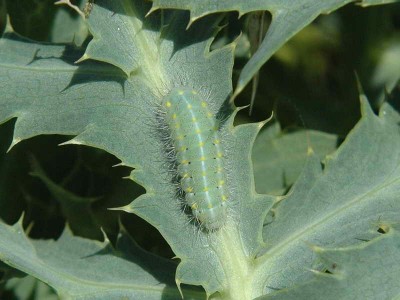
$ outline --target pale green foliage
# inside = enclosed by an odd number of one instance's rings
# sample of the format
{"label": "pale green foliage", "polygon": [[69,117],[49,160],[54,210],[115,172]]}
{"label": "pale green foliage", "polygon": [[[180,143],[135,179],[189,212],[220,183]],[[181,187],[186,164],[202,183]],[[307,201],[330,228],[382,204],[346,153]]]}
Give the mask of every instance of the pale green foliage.
{"label": "pale green foliage", "polygon": [[[72,13],[66,9],[68,8],[60,8],[55,18],[54,23],[51,34],[51,41],[57,43],[62,43],[68,41],[74,41],[75,44],[79,46],[83,44],[89,33],[88,28],[86,24],[83,19],[78,16],[74,16],[73,18],[69,15]],[[83,1],[81,6],[82,10],[84,6],[84,2]],[[65,28],[69,28],[71,30],[65,30]]]}
{"label": "pale green foliage", "polygon": [[2,238],[0,244],[0,258],[10,265],[39,279],[55,288],[59,296],[66,299],[119,299],[124,296],[133,299],[160,299],[161,295],[167,299],[175,299],[179,297],[179,293],[175,285],[173,277],[175,264],[149,254],[140,249],[133,241],[122,233],[118,240],[116,250],[107,242],[101,243],[72,236],[70,230],[66,229],[63,234],[56,242],[52,240],[46,241],[36,241],[26,238],[20,222],[12,226],[0,225],[0,233]]}
{"label": "pale green foliage", "polygon": [[[235,95],[239,94],[266,61],[289,39],[310,23],[321,14],[326,14],[356,0],[326,0],[322,1],[308,0],[246,0],[239,1],[229,0],[222,0],[218,1],[210,0],[201,1],[195,0],[153,0],[153,10],[160,8],[173,8],[190,10],[191,14],[191,22],[207,14],[223,11],[238,11],[240,15],[254,11],[269,11],[272,16],[272,21],[268,31],[262,43],[257,51],[247,64],[242,71],[236,88]],[[361,5],[366,6],[397,2],[399,0],[362,0]]]}
{"label": "pale green foliage", "polygon": [[321,160],[328,154],[334,151],[337,145],[337,137],[334,135],[311,130],[299,131],[288,133],[282,132],[278,123],[274,124],[261,132],[257,138],[252,151],[256,189],[259,193],[274,194],[281,194],[290,186],[294,183],[304,166],[310,151],[315,152]]}
{"label": "pale green foliage", "polygon": [[[400,286],[398,279],[400,275],[399,258],[400,260],[400,236],[398,230],[391,228],[389,232],[385,235],[376,239],[371,242],[352,247],[332,249],[323,249],[316,247],[313,249],[317,254],[320,260],[331,274],[315,272],[313,280],[306,284],[287,289],[270,296],[265,296],[257,299],[332,299],[394,299],[399,297]],[[376,270],[385,270],[382,272],[376,272]]]}
{"label": "pale green foliage", "polygon": [[379,63],[375,73],[372,79],[373,85],[377,87],[384,85],[387,87],[388,91],[392,91],[395,87],[397,83],[400,79],[400,74],[397,72],[400,68],[400,59],[399,61],[400,53],[400,45],[398,41],[394,41],[388,45],[386,45],[383,54],[381,55]]}
{"label": "pale green foliage", "polygon": [[37,299],[38,300],[54,300],[58,299],[56,293],[47,285],[31,276],[27,276],[23,278],[14,278],[8,281],[6,285],[6,290],[13,290],[17,298],[21,300]]}
{"label": "pale green foliage", "polygon": [[[398,125],[392,120],[399,120],[399,115],[388,106],[382,108],[380,117],[375,117],[364,98],[362,105],[363,117],[337,151],[326,159],[324,170],[316,157],[311,157],[305,169],[289,194],[274,210],[275,219],[264,228],[263,236],[267,245],[265,256],[259,259],[263,265],[259,275],[268,280],[267,286],[271,288],[284,288],[307,280],[312,274],[309,269],[320,268],[310,245],[317,245],[329,247],[338,247],[362,243],[377,236],[379,226],[397,223],[400,206],[398,195],[400,172],[399,162],[400,134]],[[277,265],[280,271],[276,270]],[[362,163],[367,161],[372,163]]]}
{"label": "pale green foliage", "polygon": [[[231,84],[235,42],[210,52],[209,48],[218,31],[219,16],[208,16],[196,21],[187,31],[188,15],[179,11],[157,11],[145,18],[151,4],[140,0],[98,0],[87,21],[72,22],[84,39],[82,24],[87,24],[93,38],[85,49],[73,46],[34,43],[15,34],[10,24],[0,42],[0,123],[16,118],[12,147],[21,141],[40,134],[60,134],[74,137],[64,144],[85,145],[103,149],[120,159],[122,165],[134,168],[129,178],[142,185],[147,192],[119,210],[138,215],[155,227],[168,242],[179,261],[171,261],[142,250],[122,229],[114,246],[106,239],[101,242],[74,236],[80,227],[98,227],[89,205],[97,199],[78,196],[51,180],[37,162],[33,161],[33,175],[40,179],[73,222],[57,240],[33,240],[25,233],[21,220],[12,226],[0,222],[0,261],[50,285],[62,299],[179,299],[181,293],[188,299],[253,299],[259,297],[298,297],[319,299],[326,289],[333,297],[338,289],[349,299],[366,297],[361,286],[368,285],[368,298],[380,298],[383,286],[369,283],[361,274],[372,269],[379,274],[379,282],[392,282],[400,274],[397,264],[399,237],[392,225],[398,221],[400,206],[398,191],[400,187],[400,115],[388,105],[383,106],[378,117],[371,109],[365,97],[361,96],[362,118],[336,152],[337,136],[310,131],[280,136],[277,125],[261,133],[254,149],[253,144],[264,122],[233,126],[237,110],[229,101],[233,90]],[[164,95],[173,88],[183,85],[208,95],[214,114],[223,106],[230,114],[222,127],[223,145],[227,150],[228,187],[231,191],[229,217],[222,229],[213,233],[199,231],[181,211],[165,162],[163,146],[155,132],[154,111]],[[273,22],[259,51],[243,70],[237,91],[241,90],[263,63],[289,38],[320,14],[337,8],[351,1],[303,1],[288,6],[285,1],[237,2],[239,7],[230,7],[228,1],[221,1],[217,7],[199,6],[190,2],[195,17],[211,12],[237,9],[242,13],[258,9],[269,9],[273,15]],[[272,196],[256,193],[255,181],[260,192],[280,192],[294,183],[287,196]],[[391,284],[385,295],[400,295],[399,285]],[[380,227],[391,228],[386,236],[378,237]],[[167,1],[155,1],[155,6],[169,5]],[[253,177],[252,150],[257,168]],[[72,215],[74,210],[80,210],[77,221]],[[294,145],[293,152],[279,150]],[[284,158],[282,163],[276,158],[278,151]],[[327,268],[334,274],[318,274]],[[379,257],[383,250],[391,259]],[[387,265],[392,266],[392,272],[384,272]],[[189,285],[201,285],[205,292]],[[368,261],[368,257],[380,259]],[[338,270],[332,270],[333,262]]]}
{"label": "pale green foliage", "polygon": [[59,202],[63,213],[69,221],[72,231],[90,238],[101,239],[102,235],[100,229],[100,224],[97,224],[97,220],[91,208],[92,203],[99,199],[94,198],[82,197],[75,195],[50,179],[35,158],[31,158],[32,169],[31,175],[40,179],[48,189],[54,199]]}

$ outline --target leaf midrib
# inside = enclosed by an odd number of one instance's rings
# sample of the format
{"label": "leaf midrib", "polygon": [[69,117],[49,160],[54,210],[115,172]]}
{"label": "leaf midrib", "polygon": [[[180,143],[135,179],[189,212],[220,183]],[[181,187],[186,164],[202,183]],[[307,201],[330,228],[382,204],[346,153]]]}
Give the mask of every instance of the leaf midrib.
{"label": "leaf midrib", "polygon": [[160,68],[159,60],[158,49],[157,45],[153,43],[151,39],[147,38],[147,35],[143,29],[143,23],[137,19],[138,14],[137,10],[132,1],[128,2],[124,0],[122,5],[128,16],[134,16],[129,18],[128,18],[131,25],[133,29],[135,39],[133,42],[134,44],[137,40],[140,47],[137,47],[141,53],[143,67],[142,69],[145,73],[155,89],[161,85],[163,74]]}

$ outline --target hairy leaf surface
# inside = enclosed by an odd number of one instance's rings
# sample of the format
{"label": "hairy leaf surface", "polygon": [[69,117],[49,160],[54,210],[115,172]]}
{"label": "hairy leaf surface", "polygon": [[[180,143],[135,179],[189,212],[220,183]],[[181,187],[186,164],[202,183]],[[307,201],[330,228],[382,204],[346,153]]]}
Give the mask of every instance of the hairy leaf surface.
{"label": "hairy leaf surface", "polygon": [[[65,8],[63,9],[58,9],[54,18],[53,25],[51,30],[50,37],[51,42],[58,43],[74,43],[79,46],[82,45],[85,40],[88,36],[89,32],[85,22],[80,16],[74,15]],[[83,9],[85,2],[86,1],[82,1],[81,8]]]}
{"label": "hairy leaf surface", "polygon": [[315,272],[313,280],[306,284],[289,289],[281,291],[274,295],[257,298],[260,299],[311,299],[333,299],[394,299],[399,297],[400,293],[400,285],[398,279],[400,275],[400,235],[398,231],[392,228],[389,233],[370,242],[355,247],[331,249],[327,249],[316,247],[313,249],[317,254],[322,263],[331,274]]}
{"label": "hairy leaf surface", "polygon": [[[102,148],[118,157],[123,165],[135,168],[130,177],[145,187],[147,193],[121,209],[138,214],[157,228],[166,239],[181,262],[176,272],[177,284],[185,283],[202,285],[209,295],[219,290],[225,299],[240,299],[249,298],[250,290],[242,279],[251,271],[249,259],[255,256],[262,244],[262,225],[264,217],[274,198],[255,194],[250,156],[252,144],[262,124],[251,124],[233,127],[233,113],[223,127],[224,145],[227,149],[227,171],[229,176],[230,200],[231,205],[229,222],[219,233],[211,234],[200,231],[181,210],[175,186],[171,184],[171,175],[166,167],[165,151],[158,135],[154,111],[158,109],[163,96],[174,87],[187,86],[197,90],[210,104],[214,113],[221,112],[227,116],[232,109],[227,101],[231,92],[231,74],[233,62],[233,45],[209,52],[209,47],[217,30],[215,17],[205,18],[186,31],[187,14],[182,12],[161,15],[154,14],[145,20],[146,6],[143,1],[97,1],[87,21],[94,37],[83,55],[82,50],[68,46],[53,46],[36,44],[22,39],[8,31],[0,42],[2,52],[0,74],[0,87],[6,91],[1,98],[0,120],[4,121],[17,117],[14,134],[13,145],[24,139],[40,134],[60,134],[77,135],[68,144],[81,144]],[[57,280],[51,284],[58,291],[66,292]],[[71,63],[81,56],[84,62],[78,66]],[[92,60],[110,63],[118,67],[98,62]],[[27,273],[37,276],[31,269]]]}
{"label": "hairy leaf surface", "polygon": [[[191,22],[205,15],[212,13],[230,11],[238,11],[240,16],[246,13],[254,11],[269,11],[272,16],[272,22],[264,39],[258,50],[245,66],[241,72],[237,86],[235,91],[235,95],[239,94],[266,61],[287,41],[321,14],[329,13],[349,3],[354,2],[354,0],[326,0],[322,1],[308,0],[300,0],[296,1],[290,0],[243,0],[239,1],[229,0],[222,0],[218,1],[210,0],[204,0],[200,1],[196,0],[153,0],[153,5],[152,10],[156,10],[159,8],[175,8],[179,9],[190,10],[191,14]],[[364,6],[383,4],[396,2],[399,0],[363,0],[360,4]]]}
{"label": "hairy leaf surface", "polygon": [[[134,168],[130,178],[144,186],[146,193],[120,209],[140,216],[158,229],[181,261],[176,265],[142,251],[122,234],[115,251],[107,242],[103,244],[75,237],[67,230],[58,241],[34,241],[25,236],[20,223],[10,227],[0,222],[0,260],[49,284],[64,298],[98,299],[127,297],[141,299],[180,298],[175,282],[186,292],[181,283],[203,286],[208,296],[216,292],[215,298],[235,300],[253,299],[269,292],[305,282],[313,276],[307,269],[321,269],[309,245],[332,246],[345,246],[375,237],[381,222],[392,222],[400,208],[397,200],[400,148],[398,115],[385,106],[379,117],[375,116],[363,99],[363,118],[346,141],[322,168],[318,157],[311,155],[305,170],[286,199],[256,194],[251,159],[252,144],[263,123],[232,126],[237,109],[230,104],[234,44],[210,52],[209,48],[218,30],[218,16],[207,16],[186,29],[189,18],[186,12],[158,11],[145,18],[150,6],[147,2],[138,0],[97,0],[86,22],[93,37],[86,49],[67,45],[45,45],[22,39],[9,29],[0,41],[0,93],[0,123],[16,117],[15,129],[12,146],[25,139],[41,134],[59,134],[75,136],[65,144],[86,145],[103,149],[115,155],[123,165]],[[209,102],[213,113],[221,115],[221,128],[229,193],[229,219],[221,230],[212,233],[200,230],[182,211],[168,163],[155,112],[171,89],[183,86],[196,90],[203,99]],[[259,52],[244,71],[238,90],[280,45],[318,15],[343,5],[349,1],[310,2],[304,0],[293,5],[271,2],[273,21],[266,39]],[[273,204],[274,221],[262,227],[264,219]],[[189,299],[203,297],[202,293],[189,291]],[[80,57],[80,65],[73,64]]]}
{"label": "hairy leaf surface", "polygon": [[[124,297],[131,299],[160,299],[161,295],[167,299],[176,299],[180,297],[173,278],[175,264],[143,251],[127,235],[123,234],[119,237],[115,250],[107,241],[102,243],[73,236],[69,229],[65,230],[63,234],[57,241],[33,240],[26,237],[20,221],[13,226],[8,226],[0,222],[0,258],[6,263],[43,281],[56,289],[60,297],[68,299],[120,299]],[[192,300],[190,292],[188,296]]]}
{"label": "hairy leaf surface", "polygon": [[[258,259],[260,266],[257,273],[266,291],[283,289],[308,279],[312,276],[311,269],[319,269],[320,267],[311,246],[338,247],[361,243],[377,236],[379,227],[397,222],[400,209],[400,204],[398,192],[400,185],[400,147],[399,114],[388,105],[383,106],[379,116],[374,115],[365,99],[362,99],[362,118],[338,150],[326,159],[324,169],[316,157],[311,157],[304,171],[286,198],[274,207],[274,221],[265,226],[263,235],[267,245],[264,255]],[[375,272],[384,272],[384,269],[380,269]]]}

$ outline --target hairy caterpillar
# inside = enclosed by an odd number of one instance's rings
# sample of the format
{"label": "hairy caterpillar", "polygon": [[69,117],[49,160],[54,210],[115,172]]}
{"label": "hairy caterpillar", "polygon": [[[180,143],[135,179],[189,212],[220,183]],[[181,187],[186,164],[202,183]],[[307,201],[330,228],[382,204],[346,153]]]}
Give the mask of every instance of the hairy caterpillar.
{"label": "hairy caterpillar", "polygon": [[224,164],[224,157],[217,120],[209,109],[208,105],[195,90],[184,88],[175,88],[169,94],[165,96],[162,102],[163,119],[168,131],[167,151],[169,160],[173,161],[179,187],[183,192],[185,204],[190,208],[194,219],[200,226],[208,231],[216,231],[224,225],[227,217],[227,202],[228,198],[225,185],[226,179]]}

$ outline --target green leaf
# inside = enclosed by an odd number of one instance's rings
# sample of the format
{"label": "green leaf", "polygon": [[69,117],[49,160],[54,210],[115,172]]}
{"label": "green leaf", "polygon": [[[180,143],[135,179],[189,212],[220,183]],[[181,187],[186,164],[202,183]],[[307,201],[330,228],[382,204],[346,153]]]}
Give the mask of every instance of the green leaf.
{"label": "green leaf", "polygon": [[326,249],[315,247],[313,249],[317,254],[320,260],[331,274],[315,272],[314,277],[316,278],[309,283],[292,288],[280,291],[273,295],[257,298],[260,299],[293,299],[299,300],[304,299],[310,300],[317,299],[350,299],[394,299],[399,297],[400,293],[400,288],[398,283],[398,279],[400,275],[400,235],[398,231],[391,228],[388,233],[367,243],[362,244],[358,246],[346,248]]}
{"label": "green leaf", "polygon": [[[88,36],[89,33],[87,24],[81,17],[71,14],[71,12],[67,11],[65,7],[61,9],[58,9],[55,15],[50,35],[50,41],[56,43],[70,43],[74,42],[78,46],[82,45]],[[81,9],[83,9],[85,2],[86,1],[82,1]]]}
{"label": "green leaf", "polygon": [[328,154],[334,151],[337,145],[337,136],[312,130],[303,130],[290,133],[282,132],[278,123],[275,123],[261,132],[258,136],[254,145],[252,155],[254,172],[256,185],[256,189],[259,193],[272,194],[281,194],[296,181],[307,160],[309,153],[313,152],[322,160]]}
{"label": "green leaf", "polygon": [[102,239],[103,235],[100,229],[100,225],[97,220],[92,208],[92,204],[100,198],[88,197],[80,197],[65,189],[50,179],[42,168],[37,160],[33,157],[31,157],[32,170],[31,175],[40,179],[45,185],[54,198],[61,206],[62,213],[68,221],[72,231],[76,234],[86,237],[96,239]]}
{"label": "green leaf", "polygon": [[375,88],[384,86],[390,93],[395,87],[400,78],[400,40],[395,40],[390,43],[386,45],[380,57],[371,81],[373,86]]}
{"label": "green leaf", "polygon": [[[0,87],[4,92],[0,97],[0,123],[17,117],[12,146],[24,139],[40,134],[64,134],[76,136],[65,144],[88,145],[106,150],[120,159],[122,165],[135,168],[129,177],[146,188],[146,194],[120,209],[140,216],[158,229],[180,260],[176,273],[176,282],[203,286],[208,296],[217,292],[220,299],[252,299],[272,290],[299,284],[312,276],[306,269],[319,267],[314,262],[314,254],[305,243],[337,247],[376,237],[377,221],[391,222],[399,208],[394,199],[397,190],[399,135],[398,125],[392,121],[399,117],[392,111],[383,109],[381,117],[376,117],[364,102],[364,118],[322,171],[319,159],[312,156],[303,174],[288,197],[284,199],[256,194],[251,159],[252,144],[263,123],[233,126],[234,113],[230,114],[229,100],[232,90],[231,84],[234,44],[210,52],[209,48],[218,30],[218,17],[210,16],[199,20],[186,32],[187,13],[171,11],[157,12],[145,19],[149,5],[142,1],[114,1],[98,0],[87,21],[93,37],[86,50],[68,45],[45,45],[32,43],[8,31],[0,41]],[[229,217],[222,229],[212,233],[199,230],[182,211],[166,163],[165,150],[158,134],[155,113],[165,95],[172,89],[181,86],[193,88],[210,102],[213,113],[228,111],[221,132],[226,153],[226,168],[229,192]],[[33,241],[26,238],[19,224],[12,227],[0,225],[0,260],[49,284],[62,296],[89,298],[95,293],[100,297],[142,296],[136,287],[130,288],[136,282],[147,291],[148,283],[157,290],[146,298],[179,297],[173,278],[175,265],[146,268],[137,267],[139,260],[157,262],[156,258],[147,254],[130,263],[123,258],[125,251],[110,249],[109,245],[73,237],[67,230],[57,242]],[[273,205],[274,221],[262,228],[265,216]],[[94,260],[93,269],[86,267],[87,260]],[[172,295],[161,295],[164,286]],[[82,57],[80,65],[72,64],[78,57]],[[321,8],[321,3],[307,8]],[[129,244],[133,251],[143,252]],[[195,292],[193,298],[201,296]]]}
{"label": "green leaf", "polygon": [[[66,220],[74,234],[84,237],[102,240],[103,236],[100,227],[112,241],[118,227],[118,220],[120,212],[108,209],[114,207],[121,206],[142,193],[140,187],[127,180],[122,180],[117,176],[121,176],[121,172],[114,168],[112,170],[106,169],[107,175],[117,177],[118,181],[112,181],[107,178],[106,187],[100,192],[96,190],[95,193],[102,196],[93,197],[81,196],[69,190],[65,187],[65,183],[70,179],[70,175],[72,175],[82,168],[91,169],[91,165],[100,165],[100,161],[104,162],[109,156],[98,150],[92,149],[90,158],[94,161],[83,166],[80,157],[76,160],[75,164],[68,176],[58,183],[50,178],[36,158],[30,155],[31,175],[39,179],[44,185],[50,193],[50,199],[59,204],[62,215]],[[100,170],[90,170],[91,172],[86,176],[96,176],[95,180],[104,181]],[[99,189],[95,185],[94,189]]]}
{"label": "green leaf", "polygon": [[58,298],[54,291],[47,285],[31,276],[27,276],[20,279],[15,278],[8,281],[6,285],[6,290],[12,290],[16,298],[20,300],[57,300]]}
{"label": "green leaf", "polygon": [[45,41],[49,41],[49,34],[51,30],[53,19],[57,8],[53,5],[55,0],[30,1],[22,0],[5,0],[7,10],[11,23],[18,33],[35,40]]}
{"label": "green leaf", "polygon": [[[23,277],[27,275],[16,269],[15,269],[0,261],[0,284],[4,284],[3,283],[9,279],[17,277]],[[1,289],[1,285],[0,286]]]}
{"label": "green leaf", "polygon": [[[228,11],[238,11],[240,16],[246,13],[254,11],[262,11],[266,10],[270,12],[272,16],[272,20],[267,33],[262,43],[257,51],[245,66],[241,72],[234,95],[238,95],[266,61],[287,41],[321,14],[327,14],[349,3],[353,2],[353,0],[327,0],[323,1],[307,0],[291,1],[293,0],[243,0],[239,1],[225,0],[216,1],[212,0],[205,0],[201,1],[195,0],[153,0],[153,4],[152,11],[162,8],[173,8],[190,10],[191,16],[190,23],[203,16],[212,13]],[[361,2],[365,5],[373,5],[391,3],[397,0],[388,0],[370,1],[366,0]]]}
{"label": "green leaf", "polygon": [[380,5],[385,4],[396,3],[400,1],[398,0],[363,0],[358,4],[364,7],[376,5]]}
{"label": "green leaf", "polygon": [[[191,14],[191,22],[193,22],[197,19],[211,13],[231,11],[238,11],[240,16],[249,12],[264,10],[272,11],[289,9],[295,7],[302,7],[306,10],[311,3],[307,0],[297,1],[297,3],[291,3],[285,0],[265,0],[261,1],[253,0],[248,1],[242,0],[239,1],[223,0],[216,2],[209,0],[196,1],[194,0],[152,0],[153,4],[152,11],[162,8],[170,8],[190,10]],[[364,6],[375,5],[379,5],[397,2],[400,0],[361,0],[359,5]],[[351,2],[353,1],[340,0],[336,0],[336,5],[343,5],[347,2]],[[332,7],[333,5],[334,1],[330,1]],[[321,7],[319,3],[315,6]]]}
{"label": "green leaf", "polygon": [[[362,96],[362,118],[337,151],[327,158],[323,170],[319,161],[315,156],[311,157],[304,171],[288,196],[280,201],[274,209],[274,220],[264,227],[263,237],[267,245],[264,255],[258,259],[259,268],[255,273],[266,292],[282,289],[307,281],[312,275],[311,269],[321,269],[309,244],[325,247],[339,247],[362,243],[362,241],[369,240],[378,235],[378,229],[398,221],[400,206],[398,195],[400,180],[400,133],[398,124],[400,115],[387,105],[383,106],[379,116],[374,115],[366,100]],[[375,272],[385,272],[383,268]]]}
{"label": "green leaf", "polygon": [[[51,240],[32,240],[25,236],[20,222],[11,227],[0,222],[0,259],[12,266],[37,278],[53,287],[61,298],[70,299],[120,299],[124,297],[131,299],[175,299],[180,297],[179,292],[175,285],[173,275],[176,264],[143,251],[125,234],[120,234],[115,250],[108,241],[102,243],[73,236],[68,228],[57,241]],[[187,295],[188,299],[201,299],[201,293],[189,291]]]}
{"label": "green leaf", "polygon": [[[176,272],[176,282],[203,286],[209,296],[218,290],[224,299],[247,299],[252,291],[241,277],[251,273],[252,261],[262,245],[262,223],[275,198],[255,193],[251,159],[251,148],[256,135],[263,124],[250,124],[233,127],[233,115],[224,123],[221,134],[224,138],[222,145],[228,149],[226,162],[230,191],[230,209],[229,220],[222,230],[214,234],[201,231],[193,224],[189,223],[188,216],[182,212],[179,201],[176,197],[176,187],[171,184],[171,175],[165,165],[166,160],[164,147],[155,131],[157,127],[154,110],[158,108],[162,99],[172,88],[184,85],[197,90],[202,97],[207,98],[214,113],[225,112],[232,89],[231,82],[234,44],[210,52],[209,48],[218,30],[218,18],[211,16],[197,22],[187,31],[187,13],[181,12],[156,13],[145,19],[146,5],[143,1],[99,1],[94,7],[88,21],[93,38],[83,56],[84,60],[90,59],[111,63],[118,67],[88,60],[77,66],[72,63],[82,54],[81,49],[68,46],[54,46],[37,44],[23,40],[9,32],[0,41],[0,49],[3,54],[0,59],[0,87],[7,86],[7,92],[0,97],[0,118],[2,122],[17,117],[12,146],[24,139],[40,134],[61,134],[78,135],[66,144],[87,145],[103,149],[119,158],[123,165],[135,168],[130,178],[141,184],[147,193],[121,209],[139,215],[158,229],[181,261]],[[50,284],[58,291],[64,288],[59,280]],[[43,278],[29,269],[30,274],[46,282]],[[14,258],[9,263],[15,263]]]}
{"label": "green leaf", "polygon": [[160,48],[159,48],[161,24],[158,16],[153,16],[147,19],[143,19],[148,9],[148,4],[143,1],[132,1],[128,0],[116,1],[104,1],[97,1],[90,14],[88,21],[88,25],[93,37],[93,39],[88,46],[84,55],[80,60],[93,59],[110,63],[121,68],[129,77],[132,72],[144,71],[142,75],[149,81],[150,87],[158,86],[163,80],[164,75],[160,64],[153,63],[159,59]]}

